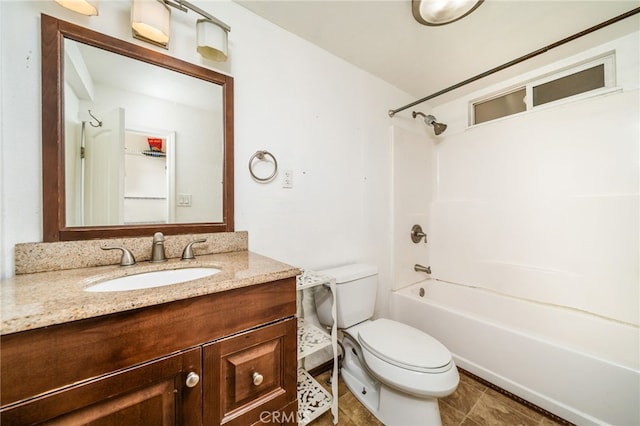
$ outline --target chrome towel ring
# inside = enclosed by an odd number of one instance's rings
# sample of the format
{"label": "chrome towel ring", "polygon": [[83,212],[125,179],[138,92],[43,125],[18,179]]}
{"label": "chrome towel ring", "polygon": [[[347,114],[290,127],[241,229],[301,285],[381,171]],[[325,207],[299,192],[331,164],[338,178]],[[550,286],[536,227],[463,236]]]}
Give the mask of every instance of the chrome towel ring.
{"label": "chrome towel ring", "polygon": [[[261,182],[267,182],[273,179],[277,172],[278,166],[276,158],[269,152],[265,150],[261,151],[259,150],[250,158],[248,167],[251,175],[256,181]],[[269,156],[273,160],[274,166],[273,172],[267,177],[259,177],[254,173],[253,168],[254,160],[256,159],[261,160],[265,160],[265,156]]]}

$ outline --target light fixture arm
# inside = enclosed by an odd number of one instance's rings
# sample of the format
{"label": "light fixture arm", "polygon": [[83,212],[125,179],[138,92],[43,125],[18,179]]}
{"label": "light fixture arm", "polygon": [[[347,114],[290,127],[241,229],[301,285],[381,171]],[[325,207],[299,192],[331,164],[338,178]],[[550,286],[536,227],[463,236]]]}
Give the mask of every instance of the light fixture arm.
{"label": "light fixture arm", "polygon": [[211,21],[225,30],[225,31],[230,32],[231,30],[230,26],[211,15],[205,11],[187,1],[183,0],[162,0],[167,5],[186,13],[189,9],[199,14],[205,18]]}

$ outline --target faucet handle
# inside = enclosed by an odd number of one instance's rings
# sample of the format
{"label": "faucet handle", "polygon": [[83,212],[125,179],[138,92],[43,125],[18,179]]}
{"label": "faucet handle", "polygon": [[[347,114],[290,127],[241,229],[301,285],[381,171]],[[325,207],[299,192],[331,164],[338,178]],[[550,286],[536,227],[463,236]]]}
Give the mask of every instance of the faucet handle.
{"label": "faucet handle", "polygon": [[124,247],[116,246],[108,246],[106,247],[101,247],[102,250],[112,250],[116,249],[122,251],[122,254],[120,262],[120,266],[131,266],[136,264],[135,259],[131,251]]}
{"label": "faucet handle", "polygon": [[427,236],[425,232],[424,234],[422,227],[418,224],[414,224],[411,230],[411,236],[412,242],[417,244],[418,243],[424,238],[424,242],[426,245],[427,241]]}
{"label": "faucet handle", "polygon": [[198,243],[203,243],[207,241],[206,239],[200,239],[189,242],[184,249],[182,255],[181,260],[186,260],[195,259],[195,256],[193,252],[192,245]]}

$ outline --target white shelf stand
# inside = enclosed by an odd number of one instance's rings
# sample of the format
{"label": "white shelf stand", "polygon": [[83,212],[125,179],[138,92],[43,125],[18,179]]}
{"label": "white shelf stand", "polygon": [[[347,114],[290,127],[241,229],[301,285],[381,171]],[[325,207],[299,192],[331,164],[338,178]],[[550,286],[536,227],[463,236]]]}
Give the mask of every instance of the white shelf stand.
{"label": "white shelf stand", "polygon": [[[333,417],[333,424],[337,426],[338,420],[338,367],[337,330],[335,292],[335,279],[322,275],[310,270],[303,270],[302,274],[297,277],[298,300],[303,290],[322,285],[328,286],[333,296],[332,313],[333,323],[330,334],[314,325],[307,322],[299,315],[298,326],[298,425],[304,426],[311,422],[330,409]],[[333,368],[331,380],[331,393],[324,389],[303,367],[304,358],[319,350],[331,346],[333,353]]]}

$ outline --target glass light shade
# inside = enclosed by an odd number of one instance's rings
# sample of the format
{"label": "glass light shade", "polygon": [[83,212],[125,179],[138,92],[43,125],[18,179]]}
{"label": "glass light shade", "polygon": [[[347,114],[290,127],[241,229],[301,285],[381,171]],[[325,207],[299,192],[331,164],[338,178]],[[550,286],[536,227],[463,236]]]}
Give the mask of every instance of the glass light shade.
{"label": "glass light shade", "polygon": [[228,33],[225,29],[213,22],[207,19],[199,19],[196,24],[197,42],[197,51],[204,57],[216,61],[222,62],[227,60],[228,54]]}
{"label": "glass light shade", "polygon": [[131,24],[134,37],[165,47],[168,45],[170,34],[170,19],[171,13],[169,7],[159,0],[133,0],[131,10]]}
{"label": "glass light shade", "polygon": [[89,16],[94,16],[98,15],[98,0],[56,0],[57,3],[63,7],[78,13]]}
{"label": "glass light shade", "polygon": [[417,21],[425,25],[435,26],[448,24],[464,17],[480,6],[483,0],[412,0],[412,11],[414,16]]}

